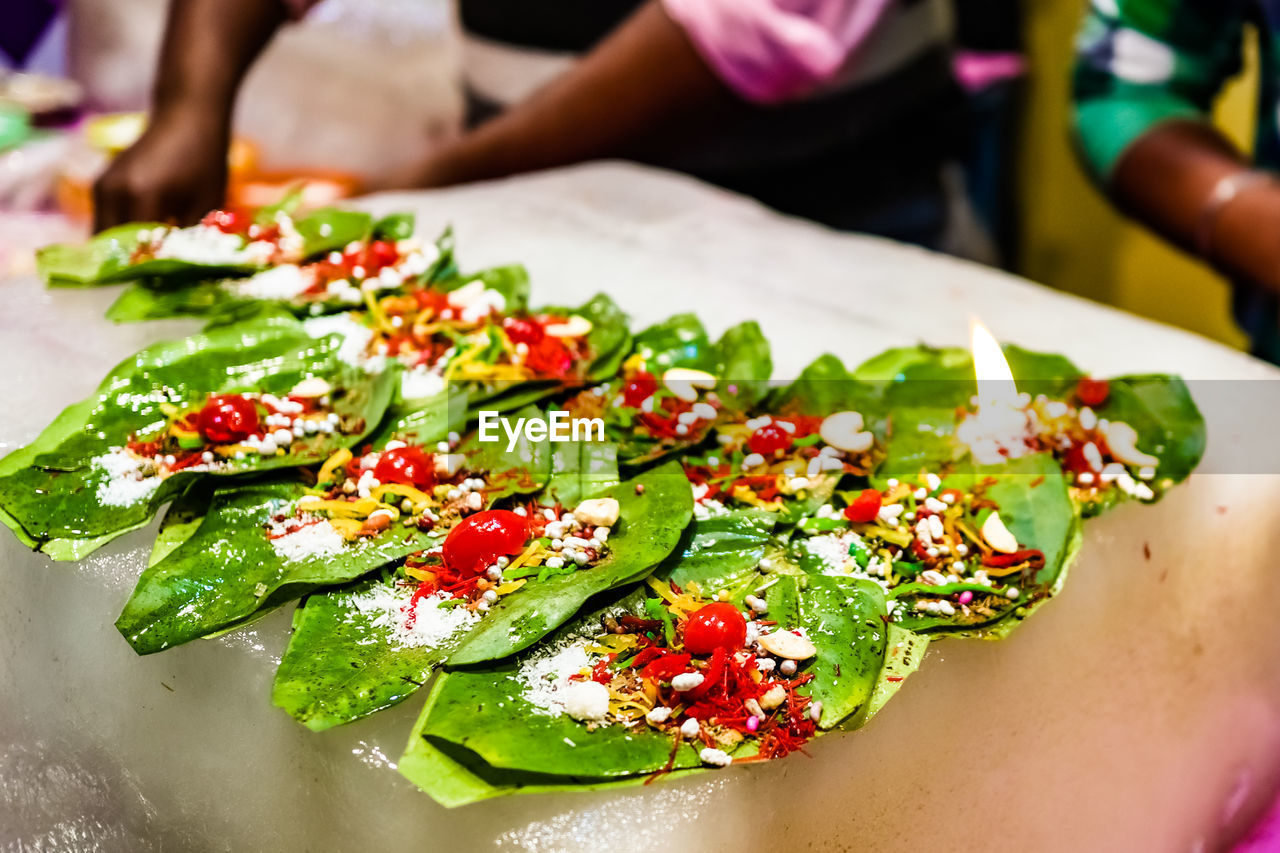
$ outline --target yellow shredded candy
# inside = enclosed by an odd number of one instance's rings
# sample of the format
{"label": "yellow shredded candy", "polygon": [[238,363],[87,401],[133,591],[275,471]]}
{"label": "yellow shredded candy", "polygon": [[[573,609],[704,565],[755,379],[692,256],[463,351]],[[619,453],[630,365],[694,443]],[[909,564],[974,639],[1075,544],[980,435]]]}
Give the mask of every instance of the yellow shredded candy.
{"label": "yellow shredded candy", "polygon": [[346,448],[342,448],[333,453],[326,461],[321,468],[318,474],[317,482],[323,483],[329,480],[337,469],[347,464],[353,457],[351,451]]}

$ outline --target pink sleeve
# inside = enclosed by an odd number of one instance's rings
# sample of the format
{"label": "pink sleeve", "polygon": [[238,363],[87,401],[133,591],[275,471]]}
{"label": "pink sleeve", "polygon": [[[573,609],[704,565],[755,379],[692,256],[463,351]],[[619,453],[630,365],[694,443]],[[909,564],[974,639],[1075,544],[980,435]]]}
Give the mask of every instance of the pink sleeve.
{"label": "pink sleeve", "polygon": [[727,84],[745,98],[761,102],[777,102],[803,96],[833,77],[866,39],[894,0],[662,0],[666,12],[685,30],[704,59]]}

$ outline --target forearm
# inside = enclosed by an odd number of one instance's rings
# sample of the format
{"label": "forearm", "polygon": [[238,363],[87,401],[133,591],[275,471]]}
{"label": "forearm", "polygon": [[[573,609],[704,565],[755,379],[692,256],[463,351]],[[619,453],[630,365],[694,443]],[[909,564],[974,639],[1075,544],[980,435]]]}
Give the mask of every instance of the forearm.
{"label": "forearm", "polygon": [[429,174],[420,177],[424,184],[456,183],[506,175],[624,153],[640,138],[673,126],[675,122],[717,98],[729,97],[727,89],[699,56],[685,34],[655,0],[651,0],[569,72],[529,99],[470,133],[435,159]]}
{"label": "forearm", "polygon": [[280,0],[171,0],[154,91],[153,111],[160,120],[177,112],[229,121],[237,92],[251,65],[286,19],[286,10]]}
{"label": "forearm", "polygon": [[1177,245],[1198,254],[1232,276],[1280,289],[1280,189],[1271,184],[1243,184],[1234,197],[1215,199],[1215,194],[1227,179],[1252,167],[1224,136],[1205,122],[1171,121],[1158,125],[1134,142],[1117,163],[1109,188],[1119,205]]}

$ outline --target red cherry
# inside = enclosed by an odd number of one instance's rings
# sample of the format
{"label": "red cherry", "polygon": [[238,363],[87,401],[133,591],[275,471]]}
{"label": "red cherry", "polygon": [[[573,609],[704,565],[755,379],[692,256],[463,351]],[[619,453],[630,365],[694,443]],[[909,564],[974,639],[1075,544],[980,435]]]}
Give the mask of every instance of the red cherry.
{"label": "red cherry", "polygon": [[637,409],[643,401],[653,395],[657,390],[658,386],[656,378],[652,374],[645,372],[636,373],[624,386],[622,393],[623,401],[626,406]]}
{"label": "red cherry", "polygon": [[528,318],[509,317],[503,321],[503,327],[509,339],[516,344],[523,343],[532,347],[542,341],[547,336],[543,326],[535,320]]}
{"label": "red cherry", "polygon": [[427,489],[435,485],[434,464],[432,456],[426,453],[419,446],[408,446],[388,450],[383,452],[374,468],[374,477],[382,483],[395,483],[412,486],[418,489]]}
{"label": "red cherry", "polygon": [[399,252],[394,243],[377,239],[371,243],[365,253],[365,266],[371,273],[379,271],[383,268],[396,264],[400,257]]}
{"label": "red cherry", "polygon": [[260,431],[259,414],[255,403],[241,395],[215,395],[210,397],[197,416],[197,427],[202,436],[211,443],[220,444],[239,442]]}
{"label": "red cherry", "polygon": [[1091,407],[1098,407],[1105,403],[1109,396],[1109,382],[1104,379],[1096,379],[1085,377],[1079,380],[1075,394],[1083,405]]}
{"label": "red cherry", "polygon": [[793,435],[776,423],[770,423],[760,427],[748,438],[747,445],[750,452],[767,456],[779,451],[784,451],[790,449],[793,443]]}
{"label": "red cherry", "polygon": [[859,523],[870,523],[876,519],[882,504],[883,496],[879,491],[872,489],[864,489],[852,503],[845,508],[844,513],[845,517],[852,522]]}
{"label": "red cherry", "polygon": [[569,373],[573,365],[573,357],[571,353],[558,337],[546,337],[531,347],[525,359],[525,365],[538,373],[546,376],[563,377]]}
{"label": "red cherry", "polygon": [[683,640],[685,649],[693,654],[700,655],[710,654],[718,648],[733,650],[741,648],[746,640],[746,619],[736,606],[728,602],[712,602],[694,612],[685,624]]}
{"label": "red cherry", "polygon": [[214,210],[209,213],[201,220],[201,224],[230,234],[245,234],[253,223],[251,218],[245,211],[227,210]]}
{"label": "red cherry", "polygon": [[500,556],[513,556],[523,551],[530,534],[528,519],[506,510],[490,510],[471,515],[454,526],[443,543],[442,556],[447,567],[465,575],[475,575],[483,571]]}

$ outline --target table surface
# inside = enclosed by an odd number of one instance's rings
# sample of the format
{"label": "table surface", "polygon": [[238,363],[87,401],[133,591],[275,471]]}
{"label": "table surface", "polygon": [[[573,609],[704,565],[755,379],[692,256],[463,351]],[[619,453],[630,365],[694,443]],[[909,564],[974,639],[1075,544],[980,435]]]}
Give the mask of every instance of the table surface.
{"label": "table surface", "polygon": [[[443,811],[391,769],[419,706],[415,700],[365,721],[316,736],[269,705],[269,682],[288,633],[288,615],[278,614],[236,634],[138,659],[111,626],[146,556],[154,528],[126,536],[79,564],[55,564],[0,536],[0,685],[0,840],[71,850],[418,849],[447,838],[451,849],[579,850],[720,849],[1033,850],[1217,850],[1267,805],[1280,777],[1280,687],[1272,663],[1280,643],[1271,558],[1280,543],[1280,476],[1247,473],[1238,460],[1265,449],[1265,436],[1205,400],[1210,440],[1201,472],[1154,507],[1125,506],[1088,525],[1083,551],[1063,594],[1003,643],[942,641],[876,721],[857,733],[828,737],[783,762],[614,793],[519,797]],[[1279,371],[1222,346],[987,269],[891,243],[826,231],[684,178],[635,166],[605,163],[439,192],[376,196],[363,203],[378,211],[414,209],[424,234],[452,222],[465,267],[520,261],[531,270],[535,300],[571,305],[602,289],[613,296],[640,326],[679,311],[696,310],[712,332],[755,318],[773,343],[777,379],[791,376],[823,350],[855,363],[887,347],[916,342],[964,345],[971,314],[1004,340],[1065,354],[1093,373],[1176,372],[1197,380],[1277,380]],[[6,365],[0,439],[6,450],[30,440],[62,407],[90,393],[110,365],[148,343],[195,329],[185,321],[114,327],[101,318],[115,291],[46,291],[30,275],[0,281],[8,308],[0,314],[0,364]]]}

